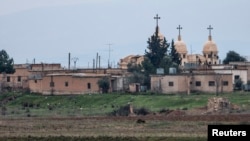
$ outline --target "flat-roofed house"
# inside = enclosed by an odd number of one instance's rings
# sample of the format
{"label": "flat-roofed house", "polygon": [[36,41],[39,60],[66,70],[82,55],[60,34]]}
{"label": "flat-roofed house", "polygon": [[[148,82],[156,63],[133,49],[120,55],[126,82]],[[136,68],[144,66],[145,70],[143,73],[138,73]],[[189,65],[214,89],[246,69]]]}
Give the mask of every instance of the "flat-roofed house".
{"label": "flat-roofed house", "polygon": [[217,93],[218,92],[222,93],[223,92],[233,92],[232,74],[219,74],[211,73],[195,74],[189,73],[191,74],[182,74],[162,75],[152,75],[151,78],[151,91],[155,92],[159,92],[167,94],[178,93],[182,93],[199,92]]}
{"label": "flat-roofed house", "polygon": [[53,73],[51,74],[47,74],[47,75],[40,78],[34,79],[30,79],[29,82],[30,90],[32,93],[51,94],[59,95],[70,94],[85,94],[96,93],[100,93],[101,91],[97,83],[98,81],[99,80],[106,76],[108,77],[111,75],[105,74],[100,74],[80,73]]}

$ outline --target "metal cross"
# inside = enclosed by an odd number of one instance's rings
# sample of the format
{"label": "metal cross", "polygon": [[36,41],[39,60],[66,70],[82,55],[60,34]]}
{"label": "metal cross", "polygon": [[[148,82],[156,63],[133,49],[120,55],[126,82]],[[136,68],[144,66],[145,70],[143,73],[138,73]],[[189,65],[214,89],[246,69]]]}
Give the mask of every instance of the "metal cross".
{"label": "metal cross", "polygon": [[210,24],[208,28],[207,28],[209,31],[209,36],[211,36],[211,30],[213,30],[213,28]]}
{"label": "metal cross", "polygon": [[180,32],[182,28],[180,25],[176,28],[179,30],[179,35],[180,37]]}
{"label": "metal cross", "polygon": [[158,21],[160,18],[158,15],[157,13],[156,17],[153,18],[156,19],[156,24],[158,27]]}

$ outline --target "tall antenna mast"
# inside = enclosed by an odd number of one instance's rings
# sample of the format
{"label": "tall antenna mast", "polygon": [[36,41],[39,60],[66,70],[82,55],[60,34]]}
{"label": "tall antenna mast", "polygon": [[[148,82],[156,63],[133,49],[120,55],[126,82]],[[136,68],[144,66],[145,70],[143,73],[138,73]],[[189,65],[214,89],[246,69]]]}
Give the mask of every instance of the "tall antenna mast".
{"label": "tall antenna mast", "polygon": [[113,51],[110,47],[110,46],[114,44],[109,43],[107,44],[105,44],[109,46],[108,52],[109,52],[108,65],[108,69],[110,66],[110,52]]}

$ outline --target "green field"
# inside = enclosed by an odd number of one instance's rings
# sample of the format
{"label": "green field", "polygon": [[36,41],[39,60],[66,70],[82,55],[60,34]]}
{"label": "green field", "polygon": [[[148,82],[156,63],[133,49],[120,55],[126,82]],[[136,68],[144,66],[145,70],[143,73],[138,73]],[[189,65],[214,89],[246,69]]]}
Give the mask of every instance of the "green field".
{"label": "green field", "polygon": [[[188,95],[170,94],[172,95],[147,93],[133,94],[116,93],[108,94],[69,95],[58,96],[54,95],[47,95],[16,93],[10,93],[0,94],[1,111],[0,118],[0,140],[9,141],[60,141],[69,140],[76,141],[80,140],[99,141],[161,141],[165,140],[172,141],[205,141],[207,133],[207,124],[249,124],[250,96],[250,92],[235,92],[231,93],[220,94],[219,97],[224,97],[228,98],[230,102],[239,106],[245,114],[219,115],[199,115],[195,116],[191,115],[182,116],[168,115],[161,115],[137,116],[123,117],[107,116],[113,111],[128,104],[132,104],[136,108],[145,108],[153,113],[156,113],[164,109],[190,111],[206,106],[209,98],[216,97],[215,94],[192,94]],[[137,123],[138,119],[143,119],[146,123]]]}
{"label": "green field", "polygon": [[[2,114],[1,116],[9,117],[14,116],[14,117],[33,116],[37,117],[44,116],[101,116],[106,115],[117,109],[121,106],[127,105],[128,103],[132,104],[134,108],[145,108],[152,112],[157,112],[163,109],[171,109],[169,110],[181,109],[179,110],[185,109],[187,110],[206,106],[208,98],[215,97],[215,94],[201,94],[179,95],[153,94],[149,93],[135,94],[121,94],[117,93],[109,94],[98,94],[76,95],[66,95],[62,96],[48,95],[47,96],[36,94],[9,93],[8,93],[4,94],[0,94],[0,97]],[[243,109],[250,110],[250,92],[238,92],[236,93],[228,93],[218,95],[221,97],[226,97],[233,103],[238,105]]]}

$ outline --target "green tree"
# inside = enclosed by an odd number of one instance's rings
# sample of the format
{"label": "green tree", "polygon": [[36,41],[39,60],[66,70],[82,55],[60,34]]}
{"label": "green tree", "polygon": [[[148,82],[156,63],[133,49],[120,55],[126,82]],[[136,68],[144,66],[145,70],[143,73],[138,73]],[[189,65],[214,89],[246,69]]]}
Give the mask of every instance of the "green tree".
{"label": "green tree", "polygon": [[162,61],[165,56],[167,53],[167,52],[169,45],[166,40],[164,36],[163,40],[159,35],[159,28],[157,25],[156,29],[155,34],[150,37],[147,42],[148,44],[147,48],[148,50],[149,51],[145,50],[145,57],[149,59],[152,65],[156,68],[163,67],[159,65],[162,64]]}
{"label": "green tree", "polygon": [[229,62],[233,62],[237,61],[238,62],[242,62],[246,61],[246,59],[236,52],[234,51],[229,51],[226,56],[227,57],[223,60],[223,64],[229,64]]}
{"label": "green tree", "polygon": [[182,64],[181,63],[182,59],[181,59],[179,54],[176,49],[174,44],[174,40],[172,40],[171,45],[171,47],[170,54],[169,54],[172,60],[172,62],[176,63],[178,66]]}
{"label": "green tree", "polygon": [[14,61],[11,57],[10,59],[9,56],[5,50],[1,50],[0,53],[0,73],[4,73],[2,72],[9,74],[11,74],[15,72],[14,65]]}
{"label": "green tree", "polygon": [[108,91],[110,87],[110,82],[109,77],[105,76],[107,77],[103,77],[102,79],[98,80],[97,85],[98,83],[99,88],[103,89],[102,90],[102,93],[108,93]]}
{"label": "green tree", "polygon": [[241,90],[243,85],[243,80],[242,82],[241,78],[237,78],[239,79],[235,79],[234,84],[234,89],[237,90]]}

